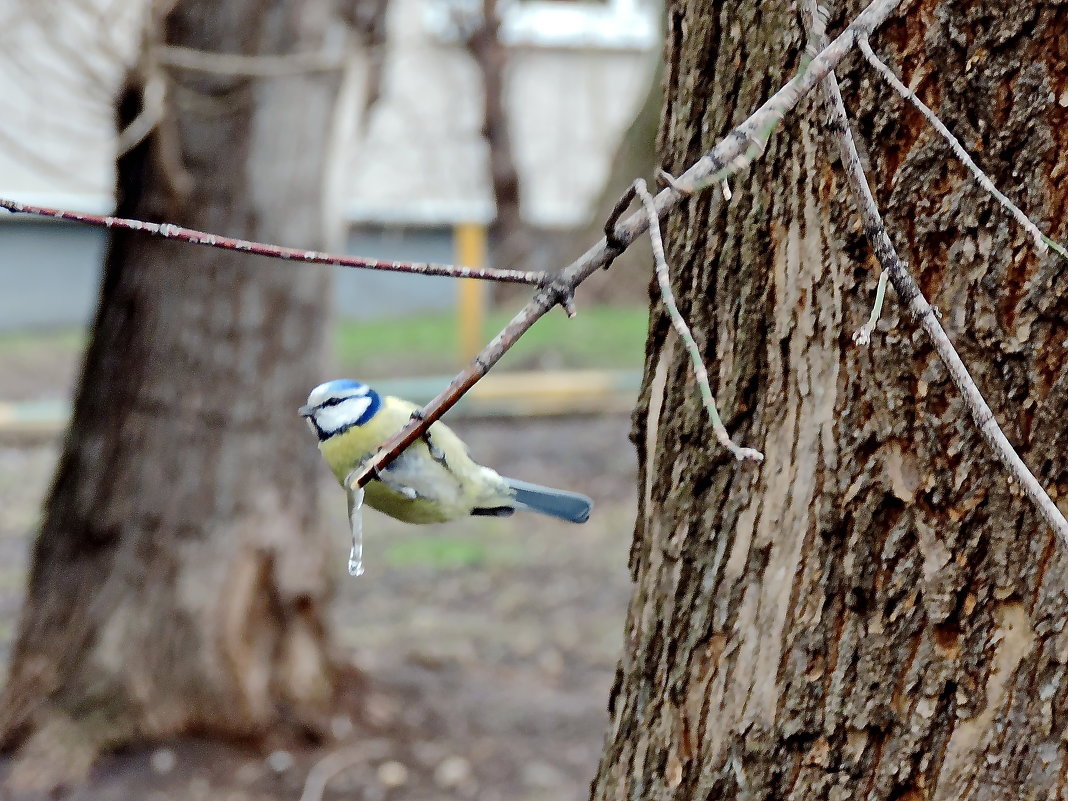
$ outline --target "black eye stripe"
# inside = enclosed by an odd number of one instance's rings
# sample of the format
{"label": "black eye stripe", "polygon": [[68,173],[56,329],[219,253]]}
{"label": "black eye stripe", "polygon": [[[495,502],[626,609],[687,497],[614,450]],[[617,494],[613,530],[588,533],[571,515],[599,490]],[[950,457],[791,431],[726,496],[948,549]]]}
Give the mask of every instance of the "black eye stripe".
{"label": "black eye stripe", "polygon": [[335,406],[350,400],[358,398],[365,398],[366,395],[355,395],[351,395],[340,397],[331,397],[319,404],[319,409]]}

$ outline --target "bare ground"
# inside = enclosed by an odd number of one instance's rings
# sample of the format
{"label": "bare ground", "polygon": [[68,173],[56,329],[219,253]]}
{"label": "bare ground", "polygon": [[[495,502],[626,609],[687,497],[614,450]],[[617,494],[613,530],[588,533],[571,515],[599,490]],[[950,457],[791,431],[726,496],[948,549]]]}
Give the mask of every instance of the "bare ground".
{"label": "bare ground", "polygon": [[[326,523],[337,536],[338,593],[334,609],[335,634],[352,671],[349,703],[341,704],[332,724],[335,740],[323,746],[279,744],[272,750],[199,739],[157,744],[105,759],[89,784],[68,794],[79,801],[259,801],[333,799],[452,799],[562,801],[587,797],[607,722],[605,705],[620,646],[629,585],[626,564],[634,513],[634,457],[623,416],[525,421],[459,421],[454,424],[479,459],[509,475],[584,491],[597,501],[593,517],[586,526],[572,526],[529,515],[414,528],[368,512],[365,576],[354,580],[345,574],[344,500],[321,473]],[[0,442],[0,662],[5,663],[18,613],[30,540],[57,455],[57,442]],[[37,358],[1,371],[0,398],[40,396],[41,390],[60,391],[70,382],[66,368],[40,371]]]}

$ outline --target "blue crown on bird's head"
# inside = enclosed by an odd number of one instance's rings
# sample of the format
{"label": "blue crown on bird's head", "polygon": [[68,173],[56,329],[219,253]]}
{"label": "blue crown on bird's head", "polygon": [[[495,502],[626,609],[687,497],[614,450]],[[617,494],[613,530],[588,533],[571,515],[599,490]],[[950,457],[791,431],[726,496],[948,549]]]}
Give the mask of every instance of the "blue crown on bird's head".
{"label": "blue crown on bird's head", "polygon": [[371,389],[368,385],[362,382],[351,379],[335,379],[321,384],[312,390],[312,394],[319,392],[329,395],[348,396],[366,394]]}

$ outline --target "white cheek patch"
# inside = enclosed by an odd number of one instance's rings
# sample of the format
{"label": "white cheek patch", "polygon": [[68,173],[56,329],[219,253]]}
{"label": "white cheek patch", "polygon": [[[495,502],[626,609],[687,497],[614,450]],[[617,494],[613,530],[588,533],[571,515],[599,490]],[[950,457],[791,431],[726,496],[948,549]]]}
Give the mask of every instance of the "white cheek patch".
{"label": "white cheek patch", "polygon": [[335,405],[322,408],[316,412],[316,420],[320,428],[325,432],[330,433],[354,424],[366,411],[372,403],[371,398],[364,396],[355,396]]}

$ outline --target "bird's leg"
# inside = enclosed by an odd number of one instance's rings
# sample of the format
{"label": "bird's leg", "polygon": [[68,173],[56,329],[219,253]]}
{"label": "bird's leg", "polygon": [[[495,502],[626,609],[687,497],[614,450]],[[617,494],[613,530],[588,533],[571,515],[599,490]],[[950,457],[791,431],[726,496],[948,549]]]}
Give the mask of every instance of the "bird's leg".
{"label": "bird's leg", "polygon": [[[429,429],[423,433],[422,438],[428,449],[430,455],[432,459],[440,464],[444,467],[448,467],[444,451],[438,447],[432,442]],[[416,420],[425,420],[425,415],[421,409],[417,409],[411,413],[411,419]]]}

